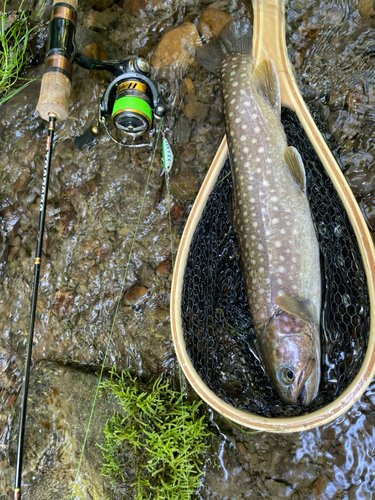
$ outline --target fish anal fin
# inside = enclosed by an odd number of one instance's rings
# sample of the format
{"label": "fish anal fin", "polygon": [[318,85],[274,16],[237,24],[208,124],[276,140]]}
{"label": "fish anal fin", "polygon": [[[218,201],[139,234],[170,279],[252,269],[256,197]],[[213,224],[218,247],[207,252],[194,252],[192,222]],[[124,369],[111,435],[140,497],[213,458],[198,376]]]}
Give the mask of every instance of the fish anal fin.
{"label": "fish anal fin", "polygon": [[305,170],[302,159],[297,149],[292,146],[287,147],[284,153],[284,159],[289,169],[295,180],[299,185],[304,192],[306,191],[306,179]]}
{"label": "fish anal fin", "polygon": [[259,92],[267,99],[271,106],[275,109],[279,116],[281,115],[281,98],[279,78],[276,69],[275,63],[270,59],[264,59],[256,66],[253,72],[253,76],[256,82]]}
{"label": "fish anal fin", "polygon": [[314,305],[312,301],[308,299],[303,299],[299,297],[295,296],[279,296],[274,299],[275,304],[277,304],[281,309],[294,315],[298,317],[306,323],[309,324],[317,324],[316,310]]}

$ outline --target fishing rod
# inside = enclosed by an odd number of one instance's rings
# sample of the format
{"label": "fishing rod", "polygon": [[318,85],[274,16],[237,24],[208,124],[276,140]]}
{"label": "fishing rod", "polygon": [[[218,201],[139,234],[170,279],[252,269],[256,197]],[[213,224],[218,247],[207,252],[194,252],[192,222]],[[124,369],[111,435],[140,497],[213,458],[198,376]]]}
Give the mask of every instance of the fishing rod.
{"label": "fishing rod", "polygon": [[[124,60],[100,61],[88,57],[76,49],[75,38],[77,19],[78,0],[54,0],[44,74],[42,78],[41,89],[37,109],[39,116],[48,122],[48,130],[41,199],[37,246],[34,267],[34,279],[28,339],[25,362],[22,392],[15,478],[14,500],[21,500],[22,467],[31,361],[41,262],[50,170],[56,122],[67,118],[69,113],[69,100],[71,89],[74,62],[87,70],[104,70],[113,74],[115,78],[106,89],[100,102],[97,123],[75,139],[75,146],[80,149],[92,142],[99,133],[102,124],[111,139],[122,146],[131,147],[151,146],[151,143],[131,143],[121,142],[114,136],[117,132],[136,138],[151,131],[154,119],[161,121],[166,112],[166,106],[160,93],[158,83],[150,78],[151,68],[146,60],[137,56],[127,56]],[[164,172],[168,175],[174,155],[163,133]]]}

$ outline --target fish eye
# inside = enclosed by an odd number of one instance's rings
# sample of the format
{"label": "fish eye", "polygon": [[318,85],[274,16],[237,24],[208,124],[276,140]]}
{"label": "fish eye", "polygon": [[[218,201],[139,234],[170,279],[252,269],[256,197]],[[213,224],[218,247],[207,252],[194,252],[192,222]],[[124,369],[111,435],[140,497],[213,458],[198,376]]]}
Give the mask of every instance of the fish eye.
{"label": "fish eye", "polygon": [[290,384],[294,382],[295,378],[295,373],[288,367],[284,367],[279,370],[279,378],[281,381],[282,382],[286,384]]}

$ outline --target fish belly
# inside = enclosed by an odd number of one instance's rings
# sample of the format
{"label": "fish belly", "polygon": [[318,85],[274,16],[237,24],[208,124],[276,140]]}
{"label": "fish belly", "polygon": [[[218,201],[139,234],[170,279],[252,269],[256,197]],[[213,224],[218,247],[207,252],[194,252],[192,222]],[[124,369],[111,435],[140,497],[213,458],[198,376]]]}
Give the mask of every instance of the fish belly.
{"label": "fish belly", "polygon": [[320,315],[321,286],[319,248],[306,195],[293,177],[284,159],[284,153],[287,147],[286,137],[278,113],[258,90],[252,75],[252,60],[248,55],[239,55],[224,60],[221,70],[224,99],[224,109],[233,180],[233,200],[234,226],[239,246],[247,294],[257,336],[264,330],[264,326],[280,308],[274,302],[275,297],[282,295],[293,295],[313,301],[319,319]]}

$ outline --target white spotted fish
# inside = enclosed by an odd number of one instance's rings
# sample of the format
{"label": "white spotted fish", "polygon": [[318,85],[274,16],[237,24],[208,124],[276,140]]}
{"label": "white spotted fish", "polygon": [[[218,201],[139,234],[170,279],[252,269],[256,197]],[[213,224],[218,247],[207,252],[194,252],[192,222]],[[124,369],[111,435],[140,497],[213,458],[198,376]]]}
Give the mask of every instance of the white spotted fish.
{"label": "white spotted fish", "polygon": [[295,148],[289,147],[280,121],[281,105],[279,82],[274,63],[269,59],[263,60],[254,70],[251,55],[252,30],[248,22],[229,23],[221,33],[218,40],[202,46],[197,55],[198,61],[208,69],[219,74],[223,89],[225,118],[233,181],[233,207],[235,232],[239,243],[242,266],[248,299],[260,352],[268,374],[282,400],[286,403],[308,406],[317,395],[321,376],[320,334],[321,282],[319,247],[306,194],[305,172],[301,157]]}

